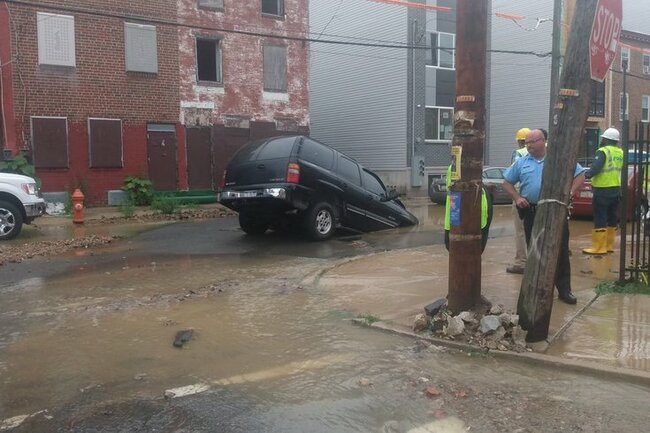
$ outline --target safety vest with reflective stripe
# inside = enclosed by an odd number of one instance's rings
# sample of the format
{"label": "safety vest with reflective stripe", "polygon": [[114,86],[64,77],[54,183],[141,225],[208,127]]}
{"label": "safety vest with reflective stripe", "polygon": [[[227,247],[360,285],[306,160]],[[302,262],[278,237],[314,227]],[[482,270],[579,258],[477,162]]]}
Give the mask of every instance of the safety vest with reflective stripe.
{"label": "safety vest with reflective stripe", "polygon": [[598,149],[598,151],[602,151],[605,155],[606,159],[605,163],[601,171],[592,178],[592,186],[597,188],[620,187],[621,183],[620,175],[623,165],[623,152],[621,148],[614,146],[605,146]]}
{"label": "safety vest with reflective stripe", "polygon": [[[515,153],[517,154],[517,158],[519,158],[525,156],[529,153],[526,147],[524,147],[516,150]],[[514,162],[513,160],[512,162]]]}
{"label": "safety vest with reflective stripe", "polygon": [[[451,226],[451,217],[450,188],[452,183],[451,178],[451,166],[449,166],[447,172],[446,184],[447,194],[446,202],[445,221],[445,230],[450,230]],[[487,198],[485,189],[482,189],[481,212],[481,230],[487,226],[488,213],[488,209]]]}

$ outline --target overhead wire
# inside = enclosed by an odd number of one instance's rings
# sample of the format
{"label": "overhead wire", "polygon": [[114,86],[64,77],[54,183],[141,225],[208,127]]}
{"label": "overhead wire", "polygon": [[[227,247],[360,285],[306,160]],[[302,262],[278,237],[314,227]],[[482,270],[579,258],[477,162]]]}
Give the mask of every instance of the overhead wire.
{"label": "overhead wire", "polygon": [[[431,47],[420,44],[386,43],[374,43],[342,41],[329,39],[321,39],[305,37],[300,37],[257,32],[242,30],[202,26],[167,20],[131,15],[92,10],[83,8],[36,3],[32,1],[20,0],[0,0],[5,3],[58,11],[63,11],[88,15],[131,20],[180,27],[217,32],[238,34],[259,37],[263,37],[279,39],[302,42],[319,43],[335,45],[344,45],[379,48],[398,49],[431,49]],[[503,50],[487,50],[487,52],[523,55],[531,55],[539,57],[546,57],[551,55],[551,53],[542,53],[531,51]],[[453,48],[445,47],[435,47],[450,52],[454,50]]]}

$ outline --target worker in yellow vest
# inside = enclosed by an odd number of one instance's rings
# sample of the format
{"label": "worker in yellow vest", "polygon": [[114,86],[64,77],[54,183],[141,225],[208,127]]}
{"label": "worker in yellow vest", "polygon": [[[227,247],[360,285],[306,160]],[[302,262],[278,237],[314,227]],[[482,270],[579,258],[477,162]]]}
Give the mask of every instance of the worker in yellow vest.
{"label": "worker in yellow vest", "polygon": [[592,203],[594,227],[592,234],[592,246],[583,250],[584,254],[603,255],[614,251],[615,236],[618,223],[618,210],[621,192],[621,172],[623,165],[623,150],[619,147],[620,133],[616,128],[608,128],[601,136],[601,147],[597,150],[594,162],[584,175],[587,179],[591,178],[593,193]]}
{"label": "worker in yellow vest", "polygon": [[[481,229],[482,239],[481,250],[483,252],[487,243],[492,216],[492,201],[490,197],[486,192],[485,187],[482,188],[481,207]],[[452,172],[452,166],[450,165],[447,171],[446,183],[447,191],[445,217],[445,246],[448,251],[450,239],[449,237],[452,224],[452,199],[450,189],[452,182],[451,178]],[[457,208],[455,212],[459,212],[459,208]],[[459,224],[461,222],[459,221],[453,225]]]}

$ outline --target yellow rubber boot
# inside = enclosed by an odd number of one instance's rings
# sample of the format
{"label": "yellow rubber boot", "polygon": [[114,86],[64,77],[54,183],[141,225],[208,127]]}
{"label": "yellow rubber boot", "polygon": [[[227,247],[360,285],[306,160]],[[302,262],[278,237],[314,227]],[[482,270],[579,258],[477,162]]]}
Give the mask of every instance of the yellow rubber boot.
{"label": "yellow rubber boot", "polygon": [[616,228],[614,227],[607,227],[606,231],[607,235],[606,240],[606,248],[608,253],[614,252],[615,239],[616,235]]}
{"label": "yellow rubber boot", "polygon": [[583,253],[593,255],[603,255],[607,254],[607,231],[604,227],[603,229],[596,229],[592,230],[592,248],[587,248],[582,250]]}

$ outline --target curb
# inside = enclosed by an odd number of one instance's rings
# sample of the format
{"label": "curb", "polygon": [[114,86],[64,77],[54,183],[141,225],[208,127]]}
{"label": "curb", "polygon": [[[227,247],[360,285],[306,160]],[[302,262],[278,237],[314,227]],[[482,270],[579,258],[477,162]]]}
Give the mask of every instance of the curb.
{"label": "curb", "polygon": [[576,373],[621,380],[632,384],[650,387],[650,372],[641,371],[622,367],[615,367],[605,366],[591,361],[577,360],[556,357],[544,354],[527,352],[523,353],[504,351],[495,351],[459,342],[427,336],[420,335],[404,328],[381,321],[369,324],[364,319],[352,319],[353,323],[358,325],[376,329],[385,332],[430,342],[435,345],[463,351],[482,351],[497,358],[517,361],[546,367],[559,368]]}

